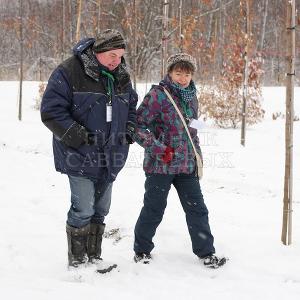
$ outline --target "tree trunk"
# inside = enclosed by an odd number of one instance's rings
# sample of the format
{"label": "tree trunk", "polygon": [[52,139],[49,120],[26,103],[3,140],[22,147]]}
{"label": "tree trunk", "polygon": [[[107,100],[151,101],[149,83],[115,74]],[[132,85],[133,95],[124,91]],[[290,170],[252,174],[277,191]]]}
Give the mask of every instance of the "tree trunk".
{"label": "tree trunk", "polygon": [[294,89],[295,67],[295,0],[286,0],[287,6],[287,50],[288,54],[287,61],[288,62],[286,84],[286,114],[285,137],[285,167],[284,188],[283,211],[283,217],[281,241],[285,245],[290,245],[292,237],[292,201],[293,179],[293,131],[294,109]]}
{"label": "tree trunk", "polygon": [[70,37],[70,45],[74,44],[73,43],[73,13],[72,4],[72,0],[68,0],[69,2],[69,14],[70,30],[69,29]]}
{"label": "tree trunk", "polygon": [[168,31],[168,7],[169,5],[168,0],[164,0],[163,5],[163,15],[162,34],[162,54],[161,73],[161,78],[163,78],[166,72],[165,66],[166,64],[167,57]]}
{"label": "tree trunk", "polygon": [[246,0],[246,14],[245,25],[246,41],[244,56],[244,65],[245,63],[244,69],[244,73],[243,92],[243,96],[242,115],[241,136],[241,145],[245,146],[246,125],[246,116],[247,112],[246,108],[247,106],[248,86],[248,64],[249,60],[248,57],[249,57],[248,53],[250,34],[250,17],[249,0]]}
{"label": "tree trunk", "polygon": [[76,41],[77,43],[80,39],[80,34],[81,20],[81,16],[82,4],[82,0],[78,0],[78,7],[77,20],[76,35]]}
{"label": "tree trunk", "polygon": [[263,16],[262,25],[261,37],[259,45],[258,50],[261,51],[263,50],[265,37],[266,28],[266,24],[268,13],[268,0],[265,0],[264,3],[264,12]]}
{"label": "tree trunk", "polygon": [[64,60],[65,50],[65,26],[66,28],[65,23],[65,0],[62,0],[62,41],[61,45],[62,49],[61,56],[62,60]]}
{"label": "tree trunk", "polygon": [[136,75],[137,69],[136,65],[137,65],[136,61],[137,53],[136,54],[137,50],[136,48],[137,40],[136,31],[137,27],[137,23],[136,8],[136,0],[133,0],[133,18],[134,22],[133,27],[133,81],[135,91],[136,89]]}
{"label": "tree trunk", "polygon": [[23,0],[19,0],[19,9],[20,27],[20,63],[19,76],[20,74],[19,83],[19,97],[18,116],[18,120],[21,121],[22,119],[22,96],[23,78]]}
{"label": "tree trunk", "polygon": [[182,32],[182,0],[180,0],[179,5],[179,48],[180,52],[183,52],[183,37],[184,39]]}
{"label": "tree trunk", "polygon": [[98,0],[98,9],[97,24],[97,36],[100,32],[101,16],[101,0]]}

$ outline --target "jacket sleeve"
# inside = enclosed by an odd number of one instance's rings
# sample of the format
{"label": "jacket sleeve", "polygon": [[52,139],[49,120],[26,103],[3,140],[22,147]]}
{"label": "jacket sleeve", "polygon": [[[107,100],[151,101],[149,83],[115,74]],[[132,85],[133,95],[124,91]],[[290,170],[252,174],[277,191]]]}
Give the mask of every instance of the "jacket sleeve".
{"label": "jacket sleeve", "polygon": [[55,137],[62,141],[68,146],[75,148],[77,148],[86,141],[87,133],[86,129],[74,120],[71,115],[72,91],[69,81],[65,72],[62,67],[58,67],[52,74],[49,79],[41,104],[41,119],[47,128],[51,130]]}
{"label": "jacket sleeve", "polygon": [[128,121],[133,123],[136,124],[136,108],[138,100],[138,96],[135,90],[131,88],[131,90],[129,102],[129,108],[128,117]]}
{"label": "jacket sleeve", "polygon": [[127,143],[132,144],[134,141],[134,135],[136,131],[136,109],[138,98],[138,96],[134,89],[130,86],[131,92],[130,90],[129,106],[128,117],[126,127],[126,135]]}
{"label": "jacket sleeve", "polygon": [[156,93],[152,89],[145,97],[143,101],[139,107],[137,111],[137,128],[135,138],[136,142],[139,144],[154,156],[161,154],[166,150],[166,146],[159,141],[151,130],[153,128],[153,124],[152,124],[155,120],[160,114],[161,109],[161,105],[158,101],[157,93]]}
{"label": "jacket sleeve", "polygon": [[197,151],[201,158],[201,159],[203,163],[203,157],[200,145],[199,138],[197,134],[197,133],[192,137],[193,141],[193,142]]}
{"label": "jacket sleeve", "polygon": [[[199,138],[197,134],[197,130],[193,128],[194,134],[191,133],[191,135],[192,139],[197,151],[201,158],[203,163],[203,157],[201,149],[200,144]],[[197,120],[198,120],[198,100],[197,98],[193,100],[192,104],[193,118]]]}

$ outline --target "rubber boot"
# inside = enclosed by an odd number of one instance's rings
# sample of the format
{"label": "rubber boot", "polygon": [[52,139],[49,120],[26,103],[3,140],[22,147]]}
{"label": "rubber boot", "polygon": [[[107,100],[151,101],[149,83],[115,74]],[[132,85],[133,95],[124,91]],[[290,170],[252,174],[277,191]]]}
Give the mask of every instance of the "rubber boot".
{"label": "rubber boot", "polygon": [[87,260],[87,246],[88,238],[90,230],[90,224],[87,225],[81,228],[77,228],[70,226],[67,223],[66,228],[68,244],[68,263],[70,267],[77,267],[81,264],[84,264]]}
{"label": "rubber boot", "polygon": [[105,224],[99,224],[91,223],[90,226],[90,230],[88,238],[88,244],[87,251],[89,262],[94,263],[101,260],[101,254],[102,250],[101,248],[102,242],[102,238],[104,231],[105,228]]}

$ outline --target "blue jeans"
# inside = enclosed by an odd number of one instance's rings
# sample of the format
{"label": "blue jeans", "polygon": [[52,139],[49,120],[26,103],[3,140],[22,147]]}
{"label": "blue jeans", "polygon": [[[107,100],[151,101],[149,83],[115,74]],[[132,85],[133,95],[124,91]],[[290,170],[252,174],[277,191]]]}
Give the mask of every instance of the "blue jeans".
{"label": "blue jeans", "polygon": [[135,232],[134,251],[137,253],[150,253],[154,247],[153,238],[157,228],[162,220],[165,209],[167,205],[167,197],[172,183],[176,189],[182,206],[185,213],[188,229],[192,243],[193,252],[200,257],[215,253],[214,244],[214,239],[211,233],[209,224],[207,207],[205,205],[198,178],[193,174],[177,174],[173,175],[153,174],[146,174],[144,201],[144,205],[141,211],[135,227]]}
{"label": "blue jeans", "polygon": [[98,181],[93,181],[87,178],[68,175],[69,179],[70,186],[71,192],[71,206],[68,213],[67,224],[73,227],[80,228],[85,226],[90,223],[103,224],[105,216],[109,213],[111,203],[112,183],[105,183]]}

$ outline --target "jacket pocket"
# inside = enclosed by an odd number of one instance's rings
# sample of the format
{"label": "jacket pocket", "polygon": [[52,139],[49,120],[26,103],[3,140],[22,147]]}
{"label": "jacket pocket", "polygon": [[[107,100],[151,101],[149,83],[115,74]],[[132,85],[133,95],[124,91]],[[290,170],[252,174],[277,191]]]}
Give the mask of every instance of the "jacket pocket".
{"label": "jacket pocket", "polygon": [[74,92],[73,95],[73,103],[71,111],[72,115],[76,118],[80,118],[84,116],[88,112],[92,111],[95,106],[95,105],[99,104],[103,101],[105,103],[107,99],[106,95],[101,93],[83,92]]}
{"label": "jacket pocket", "polygon": [[125,94],[119,94],[115,96],[124,104],[124,105],[129,106],[129,93],[123,93]]}
{"label": "jacket pocket", "polygon": [[118,117],[118,132],[121,133],[125,133],[126,131],[126,124],[128,120],[129,104],[129,93],[124,93],[126,94],[120,94],[115,96],[116,103],[117,107],[118,114],[117,119]]}

